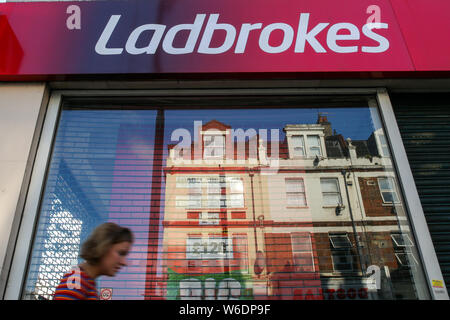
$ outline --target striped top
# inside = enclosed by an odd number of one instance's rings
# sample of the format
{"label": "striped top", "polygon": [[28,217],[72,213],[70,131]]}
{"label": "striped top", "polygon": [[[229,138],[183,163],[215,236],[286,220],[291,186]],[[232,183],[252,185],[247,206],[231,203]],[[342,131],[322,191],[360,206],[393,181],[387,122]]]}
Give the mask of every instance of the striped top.
{"label": "striped top", "polygon": [[54,294],[54,300],[98,300],[99,298],[97,293],[96,284],[94,280],[90,277],[79,267],[73,268],[70,272],[66,273],[61,280]]}

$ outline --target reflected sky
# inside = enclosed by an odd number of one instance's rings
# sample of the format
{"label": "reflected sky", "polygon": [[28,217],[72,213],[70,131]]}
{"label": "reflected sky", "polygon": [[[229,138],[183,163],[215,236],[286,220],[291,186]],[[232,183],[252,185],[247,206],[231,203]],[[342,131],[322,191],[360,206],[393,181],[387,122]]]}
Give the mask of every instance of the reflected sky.
{"label": "reflected sky", "polygon": [[326,116],[336,133],[353,140],[366,140],[372,133],[376,129],[374,125],[377,119],[373,119],[369,107],[362,107],[360,108],[328,108],[276,109],[275,108],[265,109],[213,109],[181,110],[167,110],[165,113],[165,143],[175,143],[170,138],[170,133],[179,128],[186,129],[190,131],[193,138],[194,121],[202,121],[202,125],[212,120],[216,120],[230,126],[234,129],[240,128],[246,130],[252,128],[257,131],[261,129],[267,129],[269,133],[271,129],[279,129],[280,139],[283,140],[285,135],[282,129],[288,124],[316,124],[319,114]]}

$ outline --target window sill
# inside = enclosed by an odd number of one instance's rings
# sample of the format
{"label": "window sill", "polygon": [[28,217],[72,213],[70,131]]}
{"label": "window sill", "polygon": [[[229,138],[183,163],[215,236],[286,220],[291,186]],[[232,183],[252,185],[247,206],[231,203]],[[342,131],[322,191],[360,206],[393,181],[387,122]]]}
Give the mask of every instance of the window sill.
{"label": "window sill", "polygon": [[395,202],[393,203],[382,203],[382,206],[387,207],[392,207],[396,205],[401,205],[401,203],[399,202]]}

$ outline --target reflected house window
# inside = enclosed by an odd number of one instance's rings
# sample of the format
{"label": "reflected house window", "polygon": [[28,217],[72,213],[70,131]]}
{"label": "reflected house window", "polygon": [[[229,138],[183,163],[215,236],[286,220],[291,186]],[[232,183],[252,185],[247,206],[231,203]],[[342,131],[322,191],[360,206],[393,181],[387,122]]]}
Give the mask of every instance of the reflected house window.
{"label": "reflected house window", "polygon": [[318,135],[309,135],[308,134],[307,139],[309,150],[309,155],[310,157],[315,156],[320,156],[322,155],[320,143],[320,139]]}
{"label": "reflected house window", "polygon": [[227,180],[230,194],[229,195],[229,200],[228,207],[233,208],[243,208],[244,206],[244,190],[243,183],[242,179],[235,177],[227,177]]}
{"label": "reflected house window", "polygon": [[320,178],[322,193],[324,204],[326,206],[333,206],[342,205],[342,200],[339,187],[339,183],[337,178]]}
{"label": "reflected house window", "polygon": [[189,191],[189,196],[188,207],[191,208],[201,208],[202,206],[202,187],[201,189],[202,183],[201,178],[194,178],[190,177],[192,178],[187,178]]}
{"label": "reflected house window", "polygon": [[291,236],[292,250],[293,256],[294,268],[296,272],[314,272],[315,270],[311,237],[310,233],[292,233]]}
{"label": "reflected house window", "polygon": [[219,177],[211,177],[213,178],[208,178],[207,183],[207,207],[210,208],[221,208],[226,207],[225,200],[226,200],[224,196],[222,193],[221,181]]}
{"label": "reflected house window", "polygon": [[331,254],[333,265],[334,271],[339,272],[348,272],[354,270],[353,263],[353,258],[351,248],[352,250],[352,244],[349,239],[347,234],[330,234],[329,237],[331,245]]}
{"label": "reflected house window", "polygon": [[390,177],[381,177],[383,178],[378,178],[378,182],[380,190],[381,195],[384,203],[399,203],[399,199],[396,191],[394,179]]}
{"label": "reflected house window", "polygon": [[300,158],[312,158],[324,156],[324,151],[322,147],[324,144],[324,133],[325,127],[320,124],[288,124],[283,129],[286,133],[287,143],[288,141],[289,156],[291,159]]}
{"label": "reflected house window", "polygon": [[304,207],[307,205],[306,198],[304,182],[302,178],[288,178],[285,180],[286,186],[286,190],[287,204],[288,206],[299,207]]}
{"label": "reflected house window", "polygon": [[391,233],[391,237],[393,244],[394,249],[394,253],[398,262],[400,266],[407,267],[413,266],[418,263],[414,255],[411,251],[413,244],[410,238],[407,234],[403,234],[399,232],[397,233]]}
{"label": "reflected house window", "polygon": [[291,139],[293,154],[294,157],[302,157],[306,156],[305,148],[304,143],[304,139],[302,135],[295,135],[291,137]]}
{"label": "reflected house window", "polygon": [[378,135],[379,142],[383,157],[390,157],[390,154],[388,144],[385,135],[381,133],[381,134]]}
{"label": "reflected house window", "polygon": [[204,148],[204,158],[207,159],[221,159],[224,157],[225,153],[225,137],[224,135],[214,134],[206,134],[203,136]]}

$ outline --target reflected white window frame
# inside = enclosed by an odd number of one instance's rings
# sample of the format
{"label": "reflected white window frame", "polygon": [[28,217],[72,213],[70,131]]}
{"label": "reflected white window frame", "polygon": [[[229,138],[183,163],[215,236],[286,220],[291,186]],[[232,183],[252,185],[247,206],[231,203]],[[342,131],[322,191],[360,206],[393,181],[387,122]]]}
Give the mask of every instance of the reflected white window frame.
{"label": "reflected white window frame", "polygon": [[[285,182],[286,196],[287,201],[286,206],[289,207],[307,207],[308,205],[307,199],[306,196],[306,187],[303,178],[298,178],[288,177],[290,178],[285,178]],[[296,182],[300,182],[302,186],[303,187],[299,190],[293,191],[288,189],[288,187],[290,183],[295,185]],[[289,203],[289,197],[291,196],[296,199],[302,201],[301,199],[303,199],[303,204],[295,204]]]}
{"label": "reflected white window frame", "polygon": [[[245,208],[244,184],[243,178],[238,177],[226,177],[227,189],[227,196],[226,207],[234,209],[241,209]],[[236,187],[237,184],[237,189]]]}
{"label": "reflected white window frame", "polygon": [[394,254],[399,264],[404,267],[414,267],[419,264],[413,253],[409,252],[396,252]]}
{"label": "reflected white window frame", "polygon": [[[213,131],[211,132],[204,133],[202,138],[203,142],[203,148],[204,146],[203,155],[204,159],[224,159],[225,155],[226,140],[226,136],[225,134],[221,132],[217,133]],[[206,145],[207,141],[206,140],[208,139],[212,139],[211,143],[213,143],[213,145]],[[218,155],[212,154],[219,150],[219,154]]]}
{"label": "reflected white window frame", "polygon": [[[330,249],[333,268],[333,271],[337,273],[346,272],[351,272],[355,271],[355,266],[353,260],[353,255],[352,250],[353,246],[349,238],[347,233],[342,234],[330,234],[328,235],[331,245]],[[346,245],[342,246],[337,244],[338,243],[332,240],[335,238],[339,238],[343,239]],[[350,268],[345,269],[338,267],[338,266],[343,264],[349,264]],[[345,258],[346,262],[337,261],[335,260]]]}
{"label": "reflected white window frame", "polygon": [[[291,240],[292,252],[293,256],[294,268],[299,269],[296,271],[307,272],[315,272],[316,268],[314,258],[313,248],[312,244],[311,233],[309,232],[295,232],[291,233]],[[294,238],[295,240],[300,239],[305,239],[305,238],[309,239],[307,244],[309,247],[309,251],[311,262],[312,269],[311,271],[307,271],[301,270],[301,267],[296,264],[296,259],[295,254],[298,253],[303,254],[306,252],[303,250],[297,250],[295,249],[295,245],[299,245],[299,243],[295,243]],[[306,243],[301,243],[300,245],[304,245]]]}
{"label": "reflected white window frame", "polygon": [[187,209],[191,210],[192,209],[198,209],[202,208],[202,179],[199,177],[186,177],[188,190],[188,204],[186,208]]}
{"label": "reflected white window frame", "polygon": [[[410,239],[408,234],[396,233],[391,233],[391,238],[396,247],[412,247],[413,245],[412,240]],[[401,243],[399,242],[403,242],[403,244]],[[400,238],[402,239],[399,239]]]}
{"label": "reflected white window frame", "polygon": [[[383,88],[290,88],[262,88],[243,89],[246,94],[255,96],[266,95],[268,91],[279,95],[294,94],[300,97],[308,95],[326,95],[351,96],[357,94],[372,95],[373,99],[369,97],[369,104],[379,111],[386,136],[391,145],[392,156],[406,208],[409,214],[408,218],[419,250],[420,262],[423,267],[428,291],[420,290],[419,299],[450,299],[446,290],[434,291],[432,285],[432,279],[443,279],[442,274],[414,180],[387,90]],[[43,108],[45,115],[39,139],[33,141],[34,162],[29,165],[33,173],[27,184],[27,194],[21,193],[20,203],[18,207],[23,206],[23,210],[16,212],[13,223],[13,232],[7,250],[3,272],[7,272],[8,276],[0,281],[0,286],[5,292],[3,298],[7,300],[16,300],[21,298],[28,263],[29,253],[33,235],[33,231],[37,222],[38,209],[40,202],[40,195],[45,182],[47,165],[49,161],[54,133],[57,126],[59,110],[62,103],[62,97],[86,97],[87,91],[82,89],[72,89],[68,84],[69,89],[57,90],[52,91],[48,103],[43,101]],[[156,90],[133,90],[125,88],[114,91],[114,97],[143,96],[173,96],[183,94],[198,96],[201,92],[188,89],[170,88],[162,92]],[[240,89],[232,88],[209,89],[208,94],[235,96]],[[111,97],[111,92],[107,90],[90,90],[89,97]]]}
{"label": "reflected white window frame", "polygon": [[[289,129],[294,132],[287,134],[287,139],[290,159],[311,159],[317,157],[324,157],[324,138],[322,134],[316,133],[311,134],[301,129],[296,130]],[[317,143],[314,144],[310,143],[310,138],[314,137]],[[314,149],[318,150],[318,154],[312,151]],[[302,151],[299,153],[297,153],[297,149]]]}
{"label": "reflected white window frame", "polygon": [[[321,139],[320,135],[312,135],[308,134],[307,137],[308,152],[308,156],[311,157],[319,156],[320,158],[323,154],[321,144]],[[310,138],[312,137],[316,138],[317,144],[318,145],[314,145],[310,144]],[[316,154],[312,152],[312,149],[317,149],[319,153],[320,154]]]}
{"label": "reflected white window frame", "polygon": [[[401,203],[397,189],[395,179],[392,177],[378,177],[377,180],[378,185],[380,193],[381,196],[384,204],[391,204],[391,205],[395,204],[399,204]],[[382,180],[387,180],[389,185],[391,185],[393,189],[382,189],[380,181]],[[386,201],[385,197],[383,193],[390,193],[394,195],[397,200],[391,201]]]}
{"label": "reflected white window frame", "polygon": [[[306,157],[307,153],[306,152],[304,135],[297,134],[293,134],[295,135],[292,135],[290,140],[292,144],[292,148],[293,152],[292,157],[295,158],[301,158]],[[297,150],[301,150],[300,154],[297,153]]]}
{"label": "reflected white window frame", "polygon": [[[329,177],[325,178],[320,178],[321,189],[323,202],[323,206],[327,207],[342,206],[343,204],[343,202],[339,180],[339,178],[335,177]],[[337,189],[337,191],[330,192],[328,191],[323,192],[322,181],[326,181],[324,180],[334,181]],[[328,195],[338,195],[339,202],[335,204],[329,204],[325,203],[325,196]]]}
{"label": "reflected white window frame", "polygon": [[378,143],[380,152],[382,157],[391,157],[389,150],[389,147],[386,136],[382,130],[381,133],[376,134],[377,143]]}

